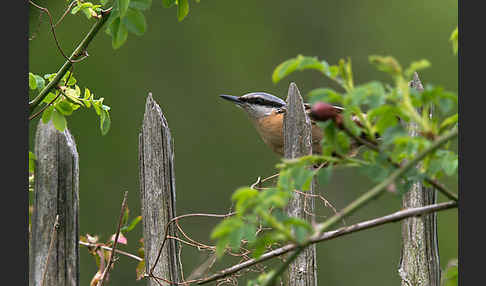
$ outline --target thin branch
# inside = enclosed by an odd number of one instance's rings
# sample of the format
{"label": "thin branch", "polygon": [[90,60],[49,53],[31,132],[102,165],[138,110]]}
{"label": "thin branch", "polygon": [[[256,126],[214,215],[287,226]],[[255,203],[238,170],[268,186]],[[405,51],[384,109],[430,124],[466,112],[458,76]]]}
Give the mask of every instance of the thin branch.
{"label": "thin branch", "polygon": [[110,8],[101,12],[102,17],[97,21],[68,59],[59,70],[53,80],[48,83],[35,99],[29,102],[29,114],[32,114],[33,110],[38,106],[51,90],[53,87],[57,86],[58,83],[73,64],[73,60],[84,54],[87,47],[104,24],[107,20],[113,8]]}
{"label": "thin branch", "polygon": [[56,27],[61,23],[64,18],[69,12],[72,8],[73,5],[77,3],[77,1],[75,0],[73,0],[69,5],[63,14],[60,18],[56,23],[54,26],[55,27]]}
{"label": "thin branch", "polygon": [[[79,241],[79,244],[84,246],[91,247],[98,247],[105,250],[110,251],[110,252],[113,251],[113,248],[108,247],[108,246],[90,243]],[[136,260],[139,261],[143,261],[143,258],[139,257],[135,255],[121,250],[115,249],[115,252],[126,256]]]}
{"label": "thin branch", "polygon": [[[59,94],[52,100],[46,105],[44,106],[38,111],[34,114],[29,117],[29,121],[33,119],[39,115],[46,109],[51,105],[58,99],[61,94],[67,97],[63,91],[58,87],[57,87]],[[68,77],[66,81],[66,83],[68,83],[73,73],[74,69],[74,65],[72,65],[70,69],[70,72]]]}
{"label": "thin branch", "polygon": [[164,239],[159,249],[159,251],[156,259],[154,263],[149,272],[149,275],[152,276],[154,270],[159,260],[164,246],[167,240],[167,237],[170,224],[175,222],[183,218],[199,216],[202,217],[208,217],[225,218],[229,216],[231,216],[235,214],[235,212],[234,212],[227,214],[223,215],[209,214],[200,213],[190,214],[183,215],[172,218],[166,225],[164,233]]}
{"label": "thin branch", "polygon": [[458,130],[456,128],[437,140],[411,160],[395,171],[385,180],[371,189],[351,203],[337,214],[318,226],[319,232],[323,232],[333,225],[343,217],[349,215],[362,206],[379,195],[387,189],[385,188],[401,176],[426,157],[430,153],[431,153],[450,140],[458,136]]}
{"label": "thin branch", "polygon": [[128,192],[126,191],[124,194],[124,196],[121,208],[119,220],[116,234],[114,239],[113,246],[111,253],[107,267],[105,268],[99,283],[98,282],[98,286],[102,286],[103,285],[110,268],[113,263],[114,259],[114,255],[116,251],[116,248],[120,232],[123,219],[127,205],[126,200],[127,202],[127,196]]}
{"label": "thin branch", "polygon": [[40,5],[37,4],[30,0],[29,1],[29,3],[43,12],[47,14],[49,19],[51,31],[53,35],[54,40],[59,51],[63,57],[67,60],[72,62],[72,60],[66,56],[64,52],[63,52],[58,40],[57,39],[55,31],[55,25],[53,24],[53,20],[51,15],[48,9],[40,6]]}
{"label": "thin branch", "polygon": [[[362,207],[372,200],[376,198],[385,191],[387,186],[391,184],[422,160],[430,153],[431,153],[450,140],[458,136],[458,129],[456,128],[437,140],[430,146],[417,155],[417,156],[392,173],[389,177],[368,191],[352,202],[338,213],[316,227],[316,235],[318,235],[331,227],[344,217],[348,216],[358,209]],[[265,285],[272,285],[276,279],[275,273],[273,274]],[[288,259],[295,259],[304,248],[298,248],[296,251],[297,254]],[[276,273],[280,272],[279,268]]]}
{"label": "thin branch", "polygon": [[[374,151],[379,153],[383,153],[379,146],[377,142],[371,141],[355,135],[343,124],[342,129],[348,135],[359,143],[369,148]],[[458,195],[452,192],[435,180],[425,176],[424,180],[435,188],[448,198],[453,200],[458,201]],[[387,156],[389,162],[399,169],[400,165],[393,161]]]}
{"label": "thin branch", "polygon": [[[399,221],[409,217],[422,215],[433,212],[441,211],[457,207],[458,203],[454,201],[450,201],[442,203],[421,207],[402,210],[388,215],[365,221],[331,231],[326,232],[313,238],[308,241],[306,246],[343,236],[356,232],[385,224]],[[218,273],[201,280],[198,284],[203,284],[223,278],[254,265],[279,256],[299,248],[301,246],[294,244],[289,244],[264,254],[257,259],[251,259],[239,264],[230,267],[220,271]]]}
{"label": "thin branch", "polygon": [[38,111],[34,114],[29,117],[29,120],[31,120],[35,118],[39,115],[46,109],[50,106],[58,99],[61,94],[62,93],[58,93],[58,95],[46,105],[44,106]]}
{"label": "thin branch", "polygon": [[55,221],[53,227],[51,231],[51,236],[50,243],[46,260],[46,264],[42,279],[40,286],[44,285],[45,280],[47,275],[49,263],[49,258],[52,251],[53,246],[56,239],[58,226],[59,226],[59,215],[56,215]]}

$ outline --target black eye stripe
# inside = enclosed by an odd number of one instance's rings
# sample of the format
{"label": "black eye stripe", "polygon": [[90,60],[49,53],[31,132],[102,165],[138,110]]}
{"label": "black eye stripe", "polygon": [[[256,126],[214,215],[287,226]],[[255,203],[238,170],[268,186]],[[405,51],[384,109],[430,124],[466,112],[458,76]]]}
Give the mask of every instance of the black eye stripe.
{"label": "black eye stripe", "polygon": [[256,97],[246,97],[248,98],[241,97],[240,99],[246,102],[254,104],[258,104],[267,106],[276,107],[281,107],[282,105],[282,104],[275,102],[269,101],[262,98]]}

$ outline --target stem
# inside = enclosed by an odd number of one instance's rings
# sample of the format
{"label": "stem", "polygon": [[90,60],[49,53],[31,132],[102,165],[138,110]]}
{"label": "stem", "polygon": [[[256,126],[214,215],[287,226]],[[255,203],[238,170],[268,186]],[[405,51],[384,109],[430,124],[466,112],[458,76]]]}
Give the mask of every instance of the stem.
{"label": "stem", "polygon": [[454,129],[434,142],[433,144],[424,150],[414,158],[408,162],[400,168],[395,171],[385,180],[381,183],[377,185],[373,188],[351,203],[337,214],[332,217],[317,227],[319,233],[321,233],[332,226],[344,217],[349,215],[359,208],[385,191],[386,187],[392,183],[402,175],[405,173],[419,162],[425,158],[428,154],[433,152],[441,146],[450,140],[458,136],[458,130]]}
{"label": "stem", "polygon": [[127,205],[127,196],[128,192],[127,191],[124,193],[124,197],[122,203],[119,219],[117,230],[117,231],[115,235],[112,249],[108,264],[107,265],[103,272],[101,279],[100,277],[100,283],[99,281],[98,286],[102,286],[104,283],[108,273],[114,260],[114,255],[116,251],[116,247],[117,245],[123,219]]}
{"label": "stem", "polygon": [[[79,241],[79,244],[88,247],[99,247],[105,250],[112,252],[113,250],[113,248],[103,245],[96,244]],[[143,258],[140,257],[135,255],[121,250],[115,249],[115,252],[126,256],[136,260],[139,261],[143,261]]]}
{"label": "stem", "polygon": [[[310,239],[304,246],[308,246],[312,244],[329,240],[363,230],[375,227],[392,222],[396,222],[409,217],[423,215],[428,213],[435,212],[457,207],[459,203],[452,201],[421,207],[406,209],[384,216],[361,222],[334,230],[323,233]],[[264,254],[257,259],[251,259],[223,270],[218,273],[203,279],[198,282],[198,284],[203,284],[220,279],[244,269],[282,255],[302,247],[295,244],[289,244]],[[285,263],[290,262],[291,256]]]}
{"label": "stem", "polygon": [[[458,135],[458,129],[456,128],[437,140],[430,146],[424,150],[413,159],[409,161],[404,165],[391,174],[388,178],[381,183],[377,185],[355,200],[342,210],[323,223],[316,226],[316,235],[319,235],[345,217],[351,214],[358,209],[362,207],[367,203],[385,191],[387,186],[392,183],[423,159],[430,153],[434,151],[447,142]],[[297,249],[294,254],[289,259],[289,261],[296,258],[305,247]],[[280,267],[277,273],[285,269],[287,263]],[[274,282],[275,280],[274,275],[267,281]],[[265,286],[273,285],[266,282]],[[310,243],[306,243],[307,246]]]}
{"label": "stem", "polygon": [[42,101],[52,89],[52,88],[56,86],[65,74],[73,64],[73,61],[84,52],[89,44],[93,39],[98,32],[109,17],[112,8],[110,8],[101,12],[102,18],[97,22],[96,22],[88,33],[71,55],[68,59],[59,70],[53,80],[49,82],[39,94],[36,98],[29,102],[29,114],[32,114],[34,110]]}
{"label": "stem", "polygon": [[[383,153],[379,146],[376,142],[364,139],[359,136],[355,136],[344,124],[342,128],[345,133],[359,143],[378,153]],[[458,196],[454,193],[445,188],[445,187],[433,179],[429,178],[430,177],[425,177],[425,181],[430,184],[439,191],[443,194],[450,199],[457,201],[458,201]],[[399,168],[400,166],[396,163],[392,161],[390,157],[387,156],[389,162],[393,164],[395,167]]]}

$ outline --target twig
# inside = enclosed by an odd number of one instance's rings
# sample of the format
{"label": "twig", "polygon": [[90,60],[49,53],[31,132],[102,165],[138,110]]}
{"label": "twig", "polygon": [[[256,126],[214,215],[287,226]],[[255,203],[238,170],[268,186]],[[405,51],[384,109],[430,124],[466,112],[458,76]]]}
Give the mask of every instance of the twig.
{"label": "twig", "polygon": [[[458,135],[458,131],[457,128],[451,131],[437,140],[430,146],[417,155],[417,156],[392,173],[388,178],[368,191],[352,202],[338,213],[316,227],[316,235],[318,235],[331,227],[344,217],[348,216],[358,209],[362,207],[370,201],[376,198],[385,191],[387,186],[389,185],[426,157],[429,153],[433,152],[441,146]],[[273,285],[276,277],[274,273],[265,285]],[[296,251],[296,255],[291,256],[289,259],[295,259],[304,248],[298,248]],[[281,269],[278,269],[276,273],[279,273]]]}
{"label": "twig", "polygon": [[170,224],[183,218],[198,216],[203,217],[212,217],[223,218],[234,215],[236,213],[234,212],[231,213],[223,215],[209,214],[200,213],[190,214],[183,215],[172,218],[166,225],[164,233],[164,239],[159,249],[159,251],[156,259],[151,269],[150,270],[149,275],[153,277],[153,271],[155,268],[159,260],[164,246],[167,240],[167,236]]}
{"label": "twig", "polygon": [[53,20],[51,15],[48,9],[40,6],[40,5],[37,4],[30,0],[29,1],[29,3],[43,12],[47,14],[50,22],[51,31],[57,47],[62,56],[67,60],[71,62],[72,62],[72,60],[66,56],[64,52],[62,50],[56,36],[55,29],[55,25],[53,24]]}
{"label": "twig", "polygon": [[101,28],[108,18],[112,9],[112,7],[101,12],[102,17],[94,25],[68,59],[59,70],[53,80],[49,82],[39,94],[36,98],[29,102],[29,114],[32,114],[33,110],[38,106],[47,95],[53,87],[57,86],[58,83],[73,64],[73,60],[84,53],[87,47]]}
{"label": "twig", "polygon": [[113,263],[114,259],[114,255],[116,251],[116,248],[121,227],[123,220],[123,219],[127,205],[126,201],[128,192],[126,191],[125,191],[123,200],[121,208],[119,220],[116,234],[114,239],[113,246],[109,260],[109,261],[103,273],[99,283],[98,282],[98,286],[102,286],[103,285],[110,268]]}
{"label": "twig", "polygon": [[[372,150],[381,154],[383,153],[379,146],[376,142],[364,139],[364,138],[355,135],[344,125],[343,124],[342,128],[344,132],[359,143],[366,146]],[[425,181],[430,184],[448,198],[453,200],[458,201],[458,196],[452,192],[435,180],[428,177],[425,177]],[[395,162],[392,161],[390,157],[387,156],[389,162],[399,169],[400,165]]]}
{"label": "twig", "polygon": [[[423,215],[428,213],[435,212],[457,207],[457,202],[451,201],[422,207],[406,209],[388,215],[365,221],[331,231],[326,232],[311,239],[307,243],[308,245],[332,239],[359,231],[379,226],[385,224],[398,221],[409,217]],[[230,267],[220,271],[218,273],[201,280],[198,284],[203,284],[226,277],[227,276],[254,265],[279,256],[299,248],[301,246],[294,244],[289,244],[282,247],[266,253],[261,256],[257,259],[251,259],[239,264]]]}
{"label": "twig", "polygon": [[74,4],[78,2],[75,0],[71,2],[63,14],[60,18],[56,23],[54,26],[55,27],[57,27],[61,22],[64,18],[69,12]]}
{"label": "twig", "polygon": [[58,95],[46,105],[44,106],[38,111],[34,114],[29,117],[29,120],[31,120],[35,118],[39,115],[46,109],[55,101],[58,99],[61,94],[62,93],[58,93]]}
{"label": "twig", "polygon": [[333,225],[339,220],[343,217],[349,215],[353,212],[358,208],[362,206],[366,203],[375,198],[384,191],[388,185],[389,185],[426,157],[429,153],[433,152],[441,146],[450,140],[458,136],[458,130],[454,129],[434,142],[427,148],[420,153],[414,158],[395,171],[385,180],[371,189],[351,203],[337,214],[332,217],[323,223],[318,227],[319,232],[323,232]]}
{"label": "twig", "polygon": [[[56,101],[62,93],[65,97],[67,97],[63,91],[58,87],[56,88],[59,90],[59,94],[52,100],[46,105],[42,107],[39,111],[29,117],[29,120],[31,120],[38,116],[40,114],[51,105],[52,105],[52,103]],[[70,72],[68,78],[66,79],[66,83],[68,83],[73,73],[74,69],[74,65],[72,65],[70,69]]]}
{"label": "twig", "polygon": [[[112,250],[113,252],[113,248],[108,247],[108,246],[90,243],[79,241],[79,244],[84,246],[91,247],[98,247],[111,252]],[[115,252],[126,256],[136,260],[139,261],[143,261],[143,258],[139,257],[135,255],[121,250],[115,249]]]}
{"label": "twig", "polygon": [[46,266],[43,275],[42,280],[40,285],[43,286],[47,275],[49,263],[49,258],[52,251],[53,246],[57,235],[57,229],[59,225],[59,215],[56,215],[55,221],[51,232],[51,236],[50,243],[46,260]]}

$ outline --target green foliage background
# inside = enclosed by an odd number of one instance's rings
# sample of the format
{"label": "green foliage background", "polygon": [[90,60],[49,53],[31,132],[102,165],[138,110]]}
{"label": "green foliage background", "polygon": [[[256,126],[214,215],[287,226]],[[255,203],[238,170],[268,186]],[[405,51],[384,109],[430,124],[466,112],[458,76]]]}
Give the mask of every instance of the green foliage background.
{"label": "green foliage background", "polygon": [[[368,54],[392,55],[406,67],[413,60],[428,59],[433,65],[420,73],[423,82],[444,86],[447,90],[458,91],[458,57],[453,55],[449,37],[458,22],[457,0],[370,1],[335,0],[331,1],[238,1],[207,0],[197,3],[190,1],[191,9],[187,18],[178,23],[175,9],[164,9],[160,1],[154,0],[151,9],[146,11],[147,29],[143,36],[128,34],[128,40],[119,50],[113,50],[110,37],[102,31],[90,45],[88,59],[76,65],[74,73],[80,86],[88,86],[96,98],[103,97],[111,107],[111,128],[107,136],[100,135],[98,118],[89,111],[79,111],[68,118],[68,126],[76,140],[80,157],[80,234],[99,234],[104,241],[114,232],[124,191],[129,191],[129,207],[133,216],[140,213],[138,174],[138,139],[147,93],[151,92],[165,114],[175,140],[177,207],[178,215],[193,212],[226,213],[230,205],[230,196],[238,187],[253,183],[258,176],[267,177],[277,172],[274,166],[279,160],[260,139],[243,112],[217,97],[222,93],[238,95],[253,91],[266,91],[285,98],[290,80],[296,82],[303,95],[318,87],[329,86],[339,90],[336,84],[311,71],[296,73],[274,85],[271,79],[274,68],[283,61],[301,54],[319,57],[333,63],[344,57],[352,57],[355,84],[377,79],[391,82],[389,78],[368,63]],[[400,252],[400,224],[393,224],[334,240],[318,245],[318,278],[321,284],[346,285],[389,285],[399,283],[398,271]],[[39,74],[56,72],[64,60],[57,50],[44,17],[37,38],[29,42],[29,71]],[[338,209],[373,185],[363,176],[352,171],[336,172],[329,186],[319,191]],[[440,257],[443,268],[451,258],[457,257],[457,209],[438,214]],[[73,16],[69,15],[56,31],[66,55],[70,53],[93,24],[80,14]],[[401,197],[388,193],[376,203],[365,208],[345,221],[349,223],[381,215],[400,209]],[[147,282],[135,281],[136,261],[122,256],[111,275],[112,285],[141,285]],[[194,238],[207,241],[211,230],[218,221],[201,218],[183,220],[182,225]],[[87,285],[96,271],[94,258],[81,248],[81,285]],[[204,257],[196,251],[185,248],[182,256],[186,276]],[[49,8],[56,19],[61,15],[66,4],[64,0],[35,2]],[[142,224],[127,235],[129,245],[123,249],[136,253]],[[36,31],[39,11],[30,8],[30,31]],[[32,150],[37,119],[30,124],[30,145]],[[457,177],[445,182],[452,190],[457,191]],[[329,216],[333,212],[320,206],[319,215]]]}

